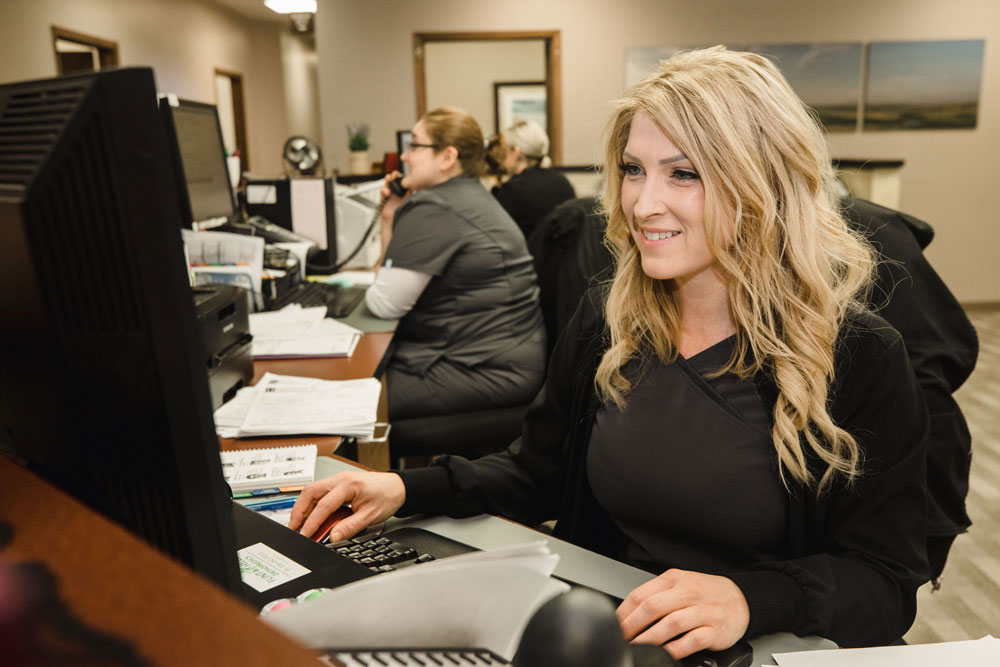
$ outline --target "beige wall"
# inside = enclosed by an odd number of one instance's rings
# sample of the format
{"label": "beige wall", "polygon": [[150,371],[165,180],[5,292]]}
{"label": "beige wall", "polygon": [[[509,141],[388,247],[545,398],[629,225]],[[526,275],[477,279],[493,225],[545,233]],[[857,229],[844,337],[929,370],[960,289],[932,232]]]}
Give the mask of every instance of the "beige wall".
{"label": "beige wall", "polygon": [[902,171],[900,208],[933,223],[939,234],[927,254],[960,299],[966,302],[1000,301],[1000,263],[996,214],[990,196],[1000,182],[1000,107],[1000,3],[993,0],[878,0],[842,0],[833,4],[797,0],[706,0],[696,3],[667,0],[508,0],[502,3],[438,0],[415,2],[391,0],[321,0],[316,23],[321,105],[327,153],[337,165],[344,153],[344,123],[364,118],[372,126],[373,154],[393,149],[396,130],[413,124],[415,113],[412,32],[425,31],[561,30],[562,41],[564,164],[592,164],[608,102],[623,91],[626,47],[738,42],[811,42],[959,39],[987,39],[978,128],[974,130],[837,134],[829,136],[833,155],[854,158],[899,158],[907,162]]}
{"label": "beige wall", "polygon": [[49,26],[53,25],[118,42],[121,65],[153,66],[159,91],[198,101],[215,103],[214,68],[219,68],[243,74],[250,166],[255,173],[272,174],[281,173],[281,148],[288,134],[282,71],[281,24],[249,20],[204,0],[0,0],[0,82],[52,76],[57,73]]}
{"label": "beige wall", "polygon": [[544,81],[546,75],[545,40],[516,40],[512,41],[450,42],[428,42],[425,47],[427,110],[443,106],[458,106],[470,112],[487,136],[502,128],[495,128],[494,90],[491,82]]}
{"label": "beige wall", "polygon": [[288,113],[288,135],[303,135],[322,143],[318,90],[318,67],[314,41],[312,37],[293,34],[289,31],[284,31],[281,36],[285,93]]}

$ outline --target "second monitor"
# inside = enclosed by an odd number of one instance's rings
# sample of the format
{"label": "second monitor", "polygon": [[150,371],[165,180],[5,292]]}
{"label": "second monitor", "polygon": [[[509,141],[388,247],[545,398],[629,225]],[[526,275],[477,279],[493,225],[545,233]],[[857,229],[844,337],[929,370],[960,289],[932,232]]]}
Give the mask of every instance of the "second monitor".
{"label": "second monitor", "polygon": [[184,225],[188,227],[211,221],[220,223],[236,221],[238,217],[226,160],[226,153],[216,106],[164,96],[160,101],[160,107],[168,133],[175,163],[181,167],[174,172],[184,181],[176,183]]}

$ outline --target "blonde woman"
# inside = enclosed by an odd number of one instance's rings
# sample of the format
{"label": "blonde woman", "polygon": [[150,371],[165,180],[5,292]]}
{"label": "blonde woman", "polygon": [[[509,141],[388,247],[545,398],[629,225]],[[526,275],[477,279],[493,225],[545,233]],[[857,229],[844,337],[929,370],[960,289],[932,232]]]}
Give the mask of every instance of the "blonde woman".
{"label": "blonde woman", "polygon": [[616,272],[610,287],[589,292],[555,348],[546,382],[545,403],[527,414],[522,435],[506,452],[472,462],[451,457],[426,470],[332,477],[308,488],[293,512],[292,525],[309,534],[337,506],[352,501],[355,513],[336,528],[341,537],[396,512],[498,513],[530,525],[556,518],[555,535],[659,574],[627,596],[617,612],[626,639],[663,646],[675,657],[730,646],[741,638],[781,631],[826,637],[845,647],[889,643],[901,637],[914,618],[916,588],[926,579],[925,456],[926,414],[898,332],[857,303],[873,269],[872,250],[850,232],[837,211],[830,165],[821,131],[775,67],[763,57],[716,48],[677,55],[628,91],[612,112],[606,147],[608,242],[616,258]]}
{"label": "blonde woman", "polygon": [[515,221],[527,238],[544,216],[559,204],[576,196],[573,187],[562,173],[551,170],[551,160],[548,154],[550,145],[549,138],[544,129],[533,121],[520,120],[502,132],[503,144],[507,149],[501,166],[511,178],[492,188],[492,193]]}

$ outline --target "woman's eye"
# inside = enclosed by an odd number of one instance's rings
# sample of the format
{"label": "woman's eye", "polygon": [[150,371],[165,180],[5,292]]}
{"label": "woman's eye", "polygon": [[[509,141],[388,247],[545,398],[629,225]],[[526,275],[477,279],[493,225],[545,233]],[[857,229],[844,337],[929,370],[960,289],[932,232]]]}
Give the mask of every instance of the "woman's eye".
{"label": "woman's eye", "polygon": [[673,173],[674,177],[680,180],[698,180],[699,176],[697,172],[691,170],[681,169],[675,169]]}
{"label": "woman's eye", "polygon": [[633,163],[624,163],[618,166],[626,175],[631,176],[638,176],[642,175],[642,169],[637,165]]}

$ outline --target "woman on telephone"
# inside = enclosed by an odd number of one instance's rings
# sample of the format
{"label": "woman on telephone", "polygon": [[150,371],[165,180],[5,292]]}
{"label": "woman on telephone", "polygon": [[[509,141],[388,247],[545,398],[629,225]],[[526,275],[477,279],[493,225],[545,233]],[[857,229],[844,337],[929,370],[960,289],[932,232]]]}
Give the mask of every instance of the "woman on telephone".
{"label": "woman on telephone", "polygon": [[[413,126],[410,145],[401,158],[408,168],[405,176],[392,175],[383,191],[382,226],[383,259],[375,281],[366,294],[367,307],[379,318],[401,318],[394,337],[395,348],[387,369],[388,412],[392,419],[510,406],[528,402],[535,396],[544,378],[544,326],[539,308],[537,280],[525,241],[511,217],[478,181],[485,164],[485,144],[478,124],[465,110],[441,107],[428,113]],[[390,187],[396,179],[407,192]]]}

